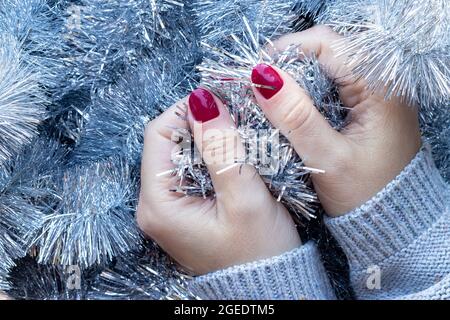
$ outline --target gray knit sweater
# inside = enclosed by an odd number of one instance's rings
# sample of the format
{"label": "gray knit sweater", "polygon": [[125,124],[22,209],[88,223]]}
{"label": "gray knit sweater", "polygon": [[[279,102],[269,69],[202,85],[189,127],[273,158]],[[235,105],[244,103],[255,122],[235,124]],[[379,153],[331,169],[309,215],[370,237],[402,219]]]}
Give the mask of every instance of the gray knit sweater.
{"label": "gray knit sweater", "polygon": [[[358,299],[450,299],[450,187],[444,182],[434,164],[429,151],[425,149],[419,153],[397,178],[390,183],[372,199],[357,209],[339,218],[326,218],[326,224],[342,247],[349,261],[351,281]],[[191,284],[191,289],[203,299],[336,299],[317,250],[315,243],[309,242],[294,250],[274,258],[232,267],[196,278]]]}

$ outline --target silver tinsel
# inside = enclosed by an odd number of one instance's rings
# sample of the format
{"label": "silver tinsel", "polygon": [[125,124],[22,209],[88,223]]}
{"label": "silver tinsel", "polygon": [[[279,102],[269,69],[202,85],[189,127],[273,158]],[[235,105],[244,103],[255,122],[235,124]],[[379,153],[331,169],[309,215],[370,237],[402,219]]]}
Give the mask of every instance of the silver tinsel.
{"label": "silver tinsel", "polygon": [[48,203],[56,198],[50,179],[51,168],[62,156],[55,143],[51,141],[35,139],[32,146],[27,147],[22,154],[9,161],[0,171],[0,283],[3,287],[7,287],[6,276],[5,272],[14,266],[15,259],[25,256],[31,245],[37,230],[41,227],[44,213],[48,208]]}
{"label": "silver tinsel", "polygon": [[77,265],[83,268],[89,267],[95,264],[104,264],[116,256],[127,252],[139,246],[141,242],[141,236],[137,228],[133,215],[136,198],[136,191],[134,185],[130,180],[130,170],[127,164],[120,158],[113,158],[85,166],[75,166],[62,169],[55,178],[57,182],[56,189],[59,199],[55,206],[49,209],[42,222],[42,228],[32,243],[38,248],[38,263],[57,263],[64,266]]}
{"label": "silver tinsel", "polygon": [[34,72],[40,75],[36,77],[35,82],[47,90],[52,90],[52,94],[57,94],[58,89],[62,86],[61,80],[63,79],[62,75],[68,71],[63,68],[64,61],[67,57],[65,53],[67,50],[60,38],[60,33],[64,25],[64,21],[57,12],[57,8],[61,5],[62,1],[30,0],[0,0],[0,32],[8,35],[14,38],[20,45],[23,52],[22,56],[25,64],[32,67]]}
{"label": "silver tinsel", "polygon": [[370,88],[374,90],[386,89],[386,96],[401,96],[410,102],[428,105],[450,98],[450,6],[447,0],[406,0],[402,1],[390,0],[339,0],[331,3],[319,19],[320,22],[329,24],[336,30],[346,35],[345,40],[335,44],[335,48],[339,55],[349,56],[348,64],[352,67],[355,74],[366,79]]}
{"label": "silver tinsel", "polygon": [[219,43],[222,48],[232,51],[234,47],[234,41],[230,34],[239,37],[243,36],[243,31],[241,17],[245,16],[256,25],[260,26],[257,32],[268,37],[273,38],[288,32],[292,29],[295,20],[298,16],[294,11],[298,2],[294,0],[282,1],[254,0],[243,1],[237,0],[194,0],[192,4],[192,11],[196,16],[196,22],[200,34],[200,38],[215,43]]}
{"label": "silver tinsel", "polygon": [[426,111],[421,112],[420,116],[422,133],[425,139],[431,147],[435,162],[443,177],[450,182],[450,101],[443,101],[427,108]]}
{"label": "silver tinsel", "polygon": [[191,80],[187,79],[181,65],[171,63],[167,56],[162,55],[151,61],[144,60],[129,72],[124,74],[122,78],[117,84],[107,89],[100,95],[96,96],[86,113],[88,118],[87,123],[74,150],[73,161],[81,162],[88,161],[94,161],[118,154],[124,155],[128,162],[138,166],[143,146],[144,132],[145,125],[161,113],[166,108],[188,94]]}
{"label": "silver tinsel", "polygon": [[[57,73],[57,85],[52,92],[53,103],[49,108],[50,120],[49,133],[59,139],[71,148],[80,141],[89,112],[88,106],[92,106],[105,91],[112,91],[111,87],[121,82],[125,75],[135,71],[138,66],[142,64],[142,60],[152,60],[162,52],[167,55],[177,56],[178,66],[194,64],[191,58],[196,52],[192,34],[193,27],[188,24],[184,2],[169,0],[157,0],[109,1],[93,0],[71,1],[57,0],[50,11],[60,18],[54,24],[54,33],[58,44],[43,53],[46,57],[50,57],[54,64],[50,70]],[[181,75],[181,68],[172,75]]]}
{"label": "silver tinsel", "polygon": [[64,30],[66,23],[61,12],[70,2],[59,0],[52,1],[40,0],[1,0],[0,5],[0,30],[14,38],[20,45],[23,57],[23,63],[36,74],[34,84],[45,90],[47,101],[46,119],[48,117],[48,124],[45,128],[52,136],[65,139],[72,138],[70,128],[81,124],[78,114],[83,107],[79,105],[81,93],[68,97],[72,100],[68,103],[66,97],[72,86],[70,80],[72,76],[71,65],[71,53],[64,38]]}
{"label": "silver tinsel", "polygon": [[194,299],[198,298],[187,290],[187,283],[190,278],[180,273],[176,265],[153,243],[148,243],[145,247],[145,249],[138,252],[132,252],[128,255],[117,259],[111,266],[102,271],[93,281],[91,288],[87,296],[88,299],[103,300],[162,300],[179,300]]}
{"label": "silver tinsel", "polygon": [[[176,1],[86,1],[78,2],[75,7],[61,0],[56,8],[65,20],[65,31],[59,32],[58,36],[64,35],[64,53],[59,58],[62,84],[50,109],[51,118],[48,124],[63,142],[70,141],[67,163],[54,170],[53,179],[59,199],[47,210],[42,226],[34,240],[38,262],[65,266],[75,264],[83,270],[91,266],[107,267],[113,258],[129,257],[129,252],[140,247],[143,242],[134,219],[139,179],[139,157],[142,148],[144,125],[185,94],[191,80],[190,73],[195,65],[198,53],[192,26],[187,24],[184,4]],[[162,264],[154,270],[163,274],[167,268]],[[160,289],[165,284],[161,276],[158,281]]]}
{"label": "silver tinsel", "polygon": [[311,19],[316,20],[320,15],[327,7],[329,3],[335,1],[333,0],[299,0],[296,4],[296,10],[298,10],[299,14],[305,16],[309,16]]}
{"label": "silver tinsel", "polygon": [[137,64],[142,57],[153,56],[153,50],[166,46],[175,46],[184,47],[189,42],[190,28],[187,22],[183,2],[172,0],[82,0],[69,5],[62,6],[59,13],[64,16],[65,22],[61,36],[67,47],[66,53],[67,57],[64,61],[69,73],[62,76],[70,77],[71,90],[86,86],[95,89],[100,89],[121,79],[121,74]]}
{"label": "silver tinsel", "polygon": [[89,283],[86,279],[92,276],[88,271],[81,272],[77,267],[67,267],[54,264],[45,265],[37,263],[35,258],[29,255],[17,261],[17,265],[10,272],[8,279],[11,284],[11,289],[7,291],[8,296],[13,299],[20,300],[75,300],[86,299],[86,294]]}
{"label": "silver tinsel", "polygon": [[26,65],[24,61],[24,53],[21,48],[21,43],[11,36],[0,33],[0,69],[0,166],[10,159],[14,157],[26,144],[30,142],[37,133],[37,126],[44,117],[46,98],[38,83],[39,75],[32,67]]}

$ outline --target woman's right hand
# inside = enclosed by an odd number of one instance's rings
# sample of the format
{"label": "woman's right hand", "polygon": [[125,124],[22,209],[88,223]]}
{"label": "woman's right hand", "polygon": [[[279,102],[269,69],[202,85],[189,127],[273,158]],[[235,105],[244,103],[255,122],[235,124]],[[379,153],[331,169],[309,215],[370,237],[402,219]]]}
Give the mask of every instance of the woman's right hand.
{"label": "woman's right hand", "polygon": [[341,101],[350,109],[348,125],[340,132],[334,130],[317,110],[308,94],[286,73],[276,68],[266,65],[259,65],[254,68],[251,81],[256,84],[274,87],[274,90],[254,88],[257,101],[267,117],[290,141],[307,166],[325,170],[324,174],[312,175],[314,187],[325,210],[331,216],[342,215],[363,204],[379,192],[405,168],[419,151],[421,143],[417,108],[406,104],[396,97],[386,102],[383,93],[371,93],[363,80],[354,78],[345,63],[345,57],[338,57],[333,50],[333,43],[343,38],[327,27],[317,26],[302,32],[287,35],[275,42],[276,49],[281,50],[291,45],[299,45],[306,54],[315,54],[320,62],[331,77],[337,80]]}

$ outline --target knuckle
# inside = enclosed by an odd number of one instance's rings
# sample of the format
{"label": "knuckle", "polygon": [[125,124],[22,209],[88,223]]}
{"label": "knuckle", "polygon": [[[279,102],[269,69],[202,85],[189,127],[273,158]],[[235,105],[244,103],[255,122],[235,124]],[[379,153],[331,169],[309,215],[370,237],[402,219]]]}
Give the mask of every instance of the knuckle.
{"label": "knuckle", "polygon": [[227,213],[227,215],[232,221],[237,223],[242,226],[249,225],[253,224],[255,220],[261,217],[261,213],[267,211],[267,208],[261,205],[265,200],[259,196],[255,197],[252,191],[250,194],[250,192],[244,188],[238,190],[224,190],[225,196],[224,207]]}
{"label": "knuckle", "polygon": [[144,140],[150,140],[156,136],[162,137],[162,138],[170,140],[173,136],[175,132],[179,132],[176,130],[172,129],[172,127],[165,125],[161,118],[157,118],[147,124],[145,128],[144,135]]}
{"label": "knuckle", "polygon": [[281,120],[288,132],[303,130],[306,130],[310,123],[313,115],[313,111],[314,111],[306,97],[303,95],[296,95],[292,97],[288,97],[282,109]]}

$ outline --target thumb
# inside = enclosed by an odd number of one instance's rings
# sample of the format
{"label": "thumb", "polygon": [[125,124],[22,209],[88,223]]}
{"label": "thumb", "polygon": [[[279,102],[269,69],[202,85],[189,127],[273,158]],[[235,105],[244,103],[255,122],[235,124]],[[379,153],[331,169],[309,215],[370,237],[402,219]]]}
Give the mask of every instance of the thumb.
{"label": "thumb", "polygon": [[277,68],[264,64],[259,64],[253,68],[251,79],[253,84],[253,90],[259,105],[271,123],[282,132],[291,143],[296,151],[308,166],[315,166],[324,169],[321,165],[326,157],[331,153],[331,147],[335,150],[344,143],[344,137],[332,128],[326,120],[315,107],[307,92],[299,86],[295,80],[285,72]]}

